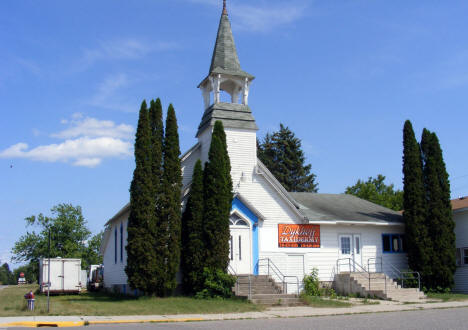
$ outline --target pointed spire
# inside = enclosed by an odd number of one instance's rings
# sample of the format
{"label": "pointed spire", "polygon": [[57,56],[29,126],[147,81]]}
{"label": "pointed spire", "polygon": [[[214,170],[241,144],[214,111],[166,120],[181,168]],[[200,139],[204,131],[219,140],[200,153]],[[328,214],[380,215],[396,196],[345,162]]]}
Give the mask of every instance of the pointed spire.
{"label": "pointed spire", "polygon": [[222,15],[228,15],[226,7],[226,0],[223,0],[223,8]]}
{"label": "pointed spire", "polygon": [[227,10],[224,3],[223,12],[220,20],[216,42],[211,63],[210,72],[213,72],[214,69],[219,68],[230,71],[240,71],[240,65],[233,37],[230,23],[227,14]]}

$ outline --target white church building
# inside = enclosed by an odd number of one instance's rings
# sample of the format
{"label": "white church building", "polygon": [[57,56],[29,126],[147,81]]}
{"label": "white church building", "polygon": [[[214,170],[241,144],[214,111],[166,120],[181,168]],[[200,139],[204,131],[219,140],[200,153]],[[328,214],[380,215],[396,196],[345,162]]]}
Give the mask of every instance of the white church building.
{"label": "white church building", "polygon": [[[182,204],[188,196],[194,163],[200,158],[203,164],[207,161],[213,127],[216,120],[221,120],[224,125],[231,164],[231,173],[235,196],[231,210],[230,271],[235,274],[273,274],[290,283],[292,290],[298,290],[297,285],[301,286],[303,277],[317,267],[320,280],[331,283],[338,272],[351,269],[375,271],[382,267],[384,272],[391,276],[392,269],[407,269],[407,261],[403,219],[400,213],[347,194],[296,193],[286,191],[283,187],[257,157],[256,135],[258,127],[248,103],[249,94],[254,77],[241,69],[226,9],[223,8],[209,73],[198,86],[202,92],[204,109],[196,136],[198,142],[181,157],[183,177]],[[104,276],[105,286],[127,293],[129,289],[125,272],[126,260],[127,223],[129,214],[129,203],[105,223],[106,228],[101,250],[104,257]],[[220,102],[220,95],[223,91],[231,96],[231,102]]]}

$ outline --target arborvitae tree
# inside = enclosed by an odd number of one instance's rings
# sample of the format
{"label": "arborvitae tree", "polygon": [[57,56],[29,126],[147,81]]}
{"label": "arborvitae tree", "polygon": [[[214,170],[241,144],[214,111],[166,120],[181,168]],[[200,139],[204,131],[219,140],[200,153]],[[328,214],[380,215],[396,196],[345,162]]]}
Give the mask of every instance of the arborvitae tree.
{"label": "arborvitae tree", "polygon": [[222,121],[216,121],[213,130],[210,148],[208,156],[208,161],[205,165],[204,176],[204,225],[205,243],[207,255],[205,265],[210,268],[226,271],[229,263],[229,241],[230,237],[229,222],[230,211],[233,198],[232,189],[232,181],[230,173],[231,169],[230,161],[227,149],[226,137],[223,126]]}
{"label": "arborvitae tree", "polygon": [[201,290],[203,285],[203,279],[202,275],[205,264],[205,248],[203,230],[203,211],[204,207],[203,192],[203,173],[201,161],[199,159],[195,164],[192,177],[192,181],[190,191],[185,210],[182,217],[182,254],[181,263],[183,274],[183,281],[184,291],[188,294],[192,294]]}
{"label": "arborvitae tree", "polygon": [[127,265],[125,269],[130,286],[134,289],[138,289],[147,294],[152,294],[158,280],[153,271],[158,267],[157,262],[156,254],[154,250],[153,238],[150,230],[152,221],[154,220],[154,201],[152,181],[151,140],[151,133],[149,115],[146,102],[144,100],[140,110],[134,151],[136,166],[134,171],[130,189],[130,211],[127,230],[128,236],[126,249],[127,253]]}
{"label": "arborvitae tree", "polygon": [[153,291],[162,296],[164,279],[166,274],[166,267],[164,257],[164,252],[167,248],[167,242],[165,233],[167,230],[167,225],[162,222],[162,214],[163,192],[162,188],[163,160],[163,145],[164,131],[162,115],[162,108],[160,98],[155,101],[151,100],[150,105],[149,114],[151,133],[151,161],[153,194],[155,209],[152,222],[149,229],[153,239],[152,239],[157,260],[157,267],[153,270],[157,279],[157,284]]}
{"label": "arborvitae tree", "polygon": [[154,194],[155,194],[157,214],[160,209],[160,200],[161,191],[163,167],[163,153],[162,149],[163,147],[164,131],[162,115],[162,108],[160,99],[159,98],[155,101],[151,101],[149,110],[151,133],[151,145],[152,167],[152,174]]}
{"label": "arborvitae tree", "polygon": [[452,216],[452,210],[450,200],[450,184],[437,135],[424,128],[421,141],[421,147],[423,155],[424,167],[424,180],[426,192],[427,214],[427,226],[430,239],[433,243],[433,254],[431,259],[432,271],[430,286],[434,289],[443,288],[452,288],[454,281],[453,277],[456,267],[455,252],[455,238],[454,229],[455,225]]}
{"label": "arborvitae tree", "polygon": [[166,129],[163,150],[164,163],[163,166],[163,180],[162,187],[163,195],[162,224],[161,228],[166,234],[162,233],[166,241],[166,248],[163,252],[164,260],[166,260],[166,274],[164,284],[165,293],[170,293],[176,286],[176,275],[179,269],[180,261],[181,237],[181,209],[180,202],[182,182],[180,156],[179,138],[177,122],[174,107],[170,104],[168,110],[166,120]]}
{"label": "arborvitae tree", "polygon": [[280,130],[271,134],[267,134],[261,143],[257,143],[258,149],[258,157],[266,166],[287,191],[302,192],[318,192],[318,183],[315,183],[316,175],[311,172],[311,164],[305,165],[305,157],[301,147],[301,140],[295,136],[293,132],[287,127],[280,123]]}
{"label": "arborvitae tree", "polygon": [[408,256],[408,264],[411,269],[422,273],[424,283],[426,283],[426,279],[430,278],[431,271],[430,264],[432,257],[432,245],[429,239],[426,223],[426,205],[421,152],[420,147],[415,137],[411,122],[407,120],[404,125],[403,136],[403,174],[404,192],[403,205],[404,209],[403,216],[405,224],[406,237]]}

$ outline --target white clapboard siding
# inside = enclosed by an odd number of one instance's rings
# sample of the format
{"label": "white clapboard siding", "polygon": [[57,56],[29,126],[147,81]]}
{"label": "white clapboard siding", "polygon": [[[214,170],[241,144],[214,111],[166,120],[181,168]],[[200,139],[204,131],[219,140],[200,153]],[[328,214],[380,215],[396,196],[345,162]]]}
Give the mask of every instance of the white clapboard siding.
{"label": "white clapboard siding", "polygon": [[299,293],[303,288],[303,280],[305,273],[305,258],[304,254],[288,254],[286,257],[286,274],[289,276],[295,276],[293,277],[288,277],[284,280],[286,280],[287,289],[287,293]]}
{"label": "white clapboard siding", "polygon": [[185,187],[190,183],[192,179],[193,169],[196,162],[201,156],[201,147],[199,146],[194,146],[192,150],[183,158],[181,163],[182,179],[182,186]]}
{"label": "white clapboard siding", "polygon": [[[468,210],[462,209],[464,210],[455,210],[453,213],[453,218],[455,222],[456,248],[468,248]],[[454,278],[455,285],[454,286],[454,291],[459,292],[468,293],[468,265],[462,265],[458,266],[455,273]]]}
{"label": "white clapboard siding", "polygon": [[[127,253],[125,247],[127,243],[127,227],[129,212],[128,210],[110,224],[110,237],[109,237],[103,258],[104,270],[104,284],[106,288],[110,288],[114,285],[122,285],[127,284],[127,277],[125,272],[125,268],[127,259]],[[121,222],[123,226],[123,240],[124,244],[123,249],[123,262],[120,258],[120,226]],[[114,230],[117,229],[117,263],[115,263],[115,241]]]}
{"label": "white clapboard siding", "polygon": [[[382,254],[382,234],[397,233],[404,233],[403,226],[373,226],[367,225],[357,226],[335,225],[320,225],[321,237],[321,248],[282,248],[278,247],[277,223],[273,226],[269,226],[264,223],[263,226],[259,226],[260,232],[260,237],[270,237],[261,241],[260,258],[270,258],[279,269],[286,275],[295,275],[287,273],[289,270],[287,260],[289,255],[296,254],[304,254],[304,260],[305,274],[310,274],[315,267],[319,270],[318,274],[321,281],[333,281],[336,270],[336,263],[339,256],[339,246],[338,237],[342,234],[358,234],[361,236],[362,253],[362,260],[361,265],[367,269],[367,259],[377,257],[383,257],[384,267],[384,271],[388,276],[395,277],[390,270],[390,263],[399,269],[407,269],[407,257],[405,253]],[[266,267],[262,265],[259,270],[262,274],[266,274]]]}

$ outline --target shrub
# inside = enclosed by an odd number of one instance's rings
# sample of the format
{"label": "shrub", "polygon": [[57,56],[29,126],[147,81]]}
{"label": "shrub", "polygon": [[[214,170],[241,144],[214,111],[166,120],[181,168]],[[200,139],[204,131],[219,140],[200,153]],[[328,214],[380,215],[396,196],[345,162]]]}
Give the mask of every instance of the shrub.
{"label": "shrub", "polygon": [[204,284],[204,288],[200,291],[196,293],[195,297],[200,299],[213,298],[229,298],[233,296],[232,288],[236,281],[235,277],[219,269],[214,269],[205,267],[203,272]]}
{"label": "shrub", "polygon": [[320,285],[318,275],[318,270],[319,269],[315,268],[311,271],[310,275],[306,275],[303,280],[304,286],[304,291],[306,295],[313,296],[320,296],[321,294]]}

